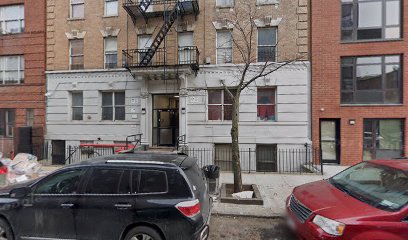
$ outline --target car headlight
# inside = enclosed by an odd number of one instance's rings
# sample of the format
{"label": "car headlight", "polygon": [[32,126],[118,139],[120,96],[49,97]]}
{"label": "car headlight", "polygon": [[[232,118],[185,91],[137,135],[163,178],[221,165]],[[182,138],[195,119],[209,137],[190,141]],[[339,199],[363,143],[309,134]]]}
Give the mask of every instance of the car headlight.
{"label": "car headlight", "polygon": [[339,236],[343,235],[346,225],[342,223],[329,219],[319,215],[316,215],[313,220],[313,223],[320,227],[323,231],[331,235],[338,236]]}

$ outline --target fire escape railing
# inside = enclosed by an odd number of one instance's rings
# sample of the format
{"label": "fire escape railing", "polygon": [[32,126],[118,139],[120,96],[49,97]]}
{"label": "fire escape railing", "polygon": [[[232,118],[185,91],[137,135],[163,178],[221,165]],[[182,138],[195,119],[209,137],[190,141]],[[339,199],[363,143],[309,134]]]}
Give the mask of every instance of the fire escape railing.
{"label": "fire escape railing", "polygon": [[[144,49],[127,50],[123,51],[124,59],[124,67],[128,68],[133,67],[162,66],[169,65],[167,62],[167,51],[164,49],[160,50],[160,46],[166,37],[171,28],[179,17],[182,17],[190,12],[191,8],[196,15],[199,9],[198,0],[172,0],[168,1],[156,0],[142,0],[139,2],[135,2],[138,0],[125,0],[124,7],[129,14],[130,14],[135,21],[136,15],[132,9],[136,8],[146,19],[149,6],[157,4],[167,4],[174,3],[173,8],[168,11],[165,7],[164,16],[164,21],[159,31],[149,47]],[[186,52],[188,56],[185,57],[181,56],[177,59],[177,65],[183,65],[190,64],[194,68],[198,62],[199,50],[195,47],[187,47],[182,50],[178,49],[178,55]],[[192,59],[194,60],[194,64],[191,63]],[[158,53],[159,57],[155,55]],[[191,53],[194,53],[192,58],[192,57]],[[162,52],[163,56],[159,53]],[[137,60],[137,63],[134,61]]]}
{"label": "fire escape railing", "polygon": [[199,60],[200,52],[196,46],[185,46],[181,47],[178,47],[178,51],[174,51],[173,49],[167,49],[161,48],[157,49],[155,54],[151,60],[147,65],[142,62],[145,57],[145,55],[149,53],[149,49],[130,49],[122,51],[123,55],[123,66],[126,68],[135,68],[158,67],[171,66],[184,65],[188,65],[194,70],[198,70],[199,66]]}

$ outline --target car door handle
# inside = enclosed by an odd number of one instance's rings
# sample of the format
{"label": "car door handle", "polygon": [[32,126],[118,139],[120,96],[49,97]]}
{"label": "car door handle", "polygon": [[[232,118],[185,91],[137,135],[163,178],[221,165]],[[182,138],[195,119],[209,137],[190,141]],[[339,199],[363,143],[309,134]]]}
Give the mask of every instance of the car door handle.
{"label": "car door handle", "polygon": [[74,204],[72,203],[65,203],[61,204],[62,209],[63,208],[67,208],[66,209],[74,207]]}
{"label": "car door handle", "polygon": [[131,204],[123,203],[125,204],[119,203],[117,204],[115,204],[114,207],[120,210],[123,210],[131,208],[132,206]]}

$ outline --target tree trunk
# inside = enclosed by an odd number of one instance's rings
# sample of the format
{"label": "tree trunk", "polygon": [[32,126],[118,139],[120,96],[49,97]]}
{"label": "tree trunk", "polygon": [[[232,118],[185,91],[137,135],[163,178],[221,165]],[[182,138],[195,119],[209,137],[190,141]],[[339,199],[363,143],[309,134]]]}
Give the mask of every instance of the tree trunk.
{"label": "tree trunk", "polygon": [[232,146],[232,158],[233,162],[234,184],[234,193],[241,192],[243,191],[242,184],[241,167],[240,162],[239,139],[239,120],[240,96],[240,92],[237,92],[235,96],[234,97],[232,107],[232,126],[231,130]]}

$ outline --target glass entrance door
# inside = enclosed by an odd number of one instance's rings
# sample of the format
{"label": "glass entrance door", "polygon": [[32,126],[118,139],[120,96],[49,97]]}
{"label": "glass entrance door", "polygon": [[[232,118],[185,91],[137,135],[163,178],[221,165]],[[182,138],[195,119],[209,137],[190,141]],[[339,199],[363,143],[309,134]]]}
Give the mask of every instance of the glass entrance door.
{"label": "glass entrance door", "polygon": [[340,164],[340,124],[339,120],[330,120],[322,119],[320,122],[320,137],[321,153],[322,155],[321,158],[324,163]]}
{"label": "glass entrance door", "polygon": [[153,100],[153,146],[175,146],[176,144],[179,133],[179,119],[178,98],[174,95],[154,95]]}

